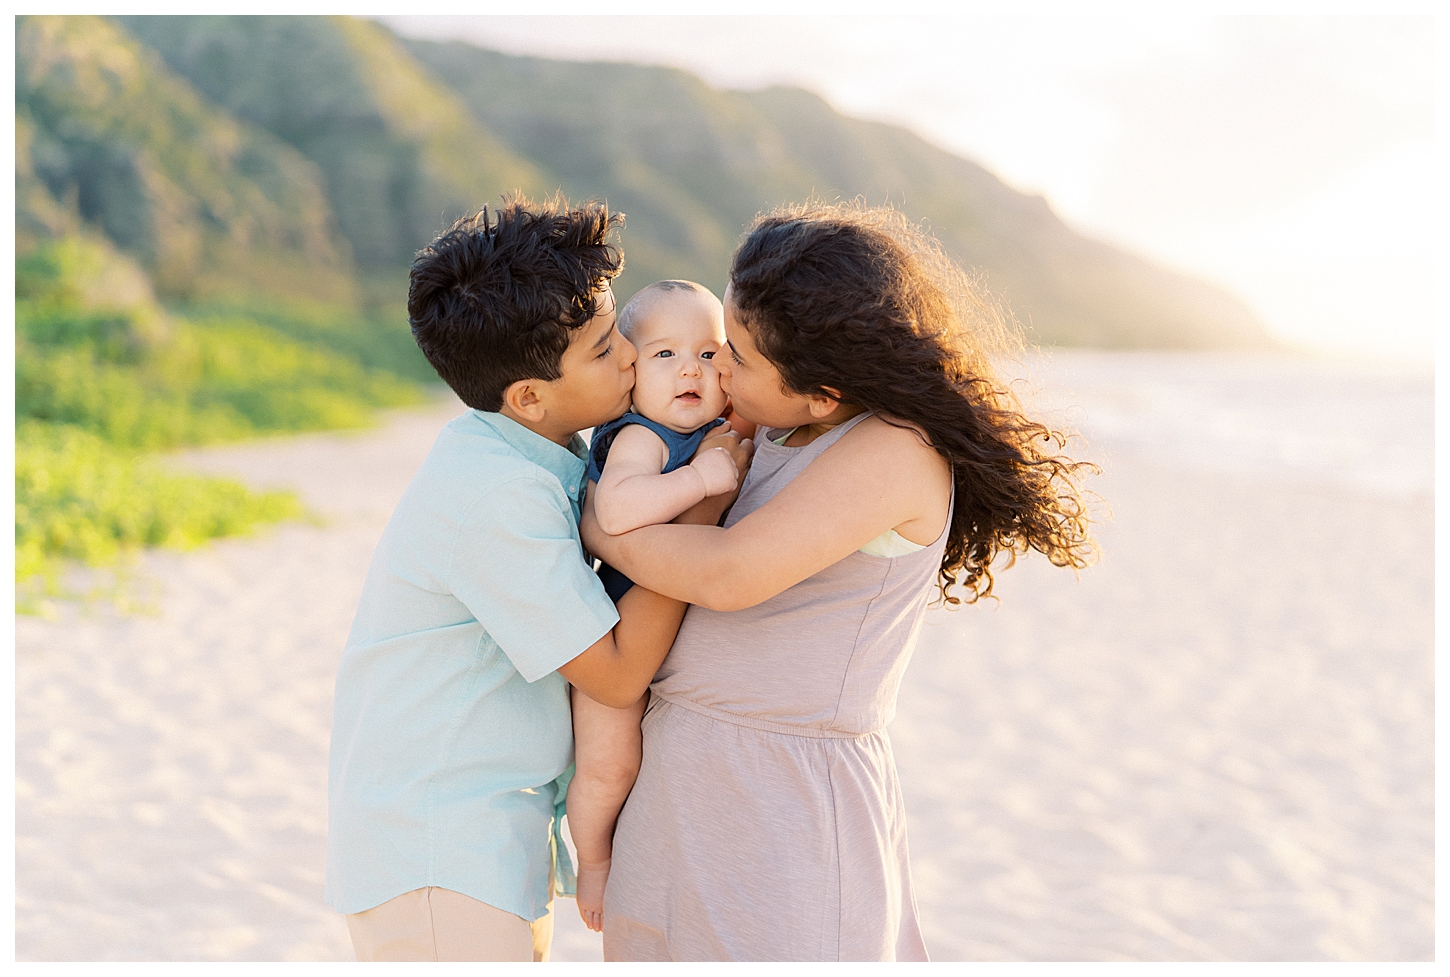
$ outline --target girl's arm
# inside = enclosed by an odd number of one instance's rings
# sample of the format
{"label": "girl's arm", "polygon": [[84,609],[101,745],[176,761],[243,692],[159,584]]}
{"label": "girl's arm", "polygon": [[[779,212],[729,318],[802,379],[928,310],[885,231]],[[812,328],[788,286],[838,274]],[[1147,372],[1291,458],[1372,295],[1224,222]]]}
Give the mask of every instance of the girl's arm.
{"label": "girl's arm", "polygon": [[814,460],[771,501],[729,529],[706,526],[652,525],[621,535],[607,536],[587,508],[581,528],[587,548],[641,585],[674,598],[719,610],[735,610],[758,604],[841,559],[891,528],[914,541],[934,542],[946,525],[951,489],[949,464],[913,430],[897,428],[874,416],[862,422]]}
{"label": "girl's arm", "polygon": [[668,449],[660,437],[642,425],[631,424],[619,431],[610,449],[595,495],[594,511],[602,531],[615,535],[656,523],[666,523],[706,497],[728,493],[734,489],[737,481],[736,465],[727,449],[713,449],[702,452],[689,464],[667,474],[660,474],[668,459]]}

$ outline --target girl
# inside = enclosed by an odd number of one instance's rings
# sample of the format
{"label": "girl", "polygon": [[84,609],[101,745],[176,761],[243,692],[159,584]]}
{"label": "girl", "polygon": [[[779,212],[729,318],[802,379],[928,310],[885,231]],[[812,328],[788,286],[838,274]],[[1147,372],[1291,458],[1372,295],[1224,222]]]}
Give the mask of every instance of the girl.
{"label": "girl", "polygon": [[588,548],[642,585],[693,605],[651,689],[641,772],[618,822],[604,912],[605,959],[926,960],[907,860],[904,810],[885,727],[931,591],[952,605],[990,595],[993,557],[1038,549],[1056,565],[1083,568],[1094,551],[1077,482],[1084,465],[1053,453],[1066,438],[1024,416],[1014,397],[995,379],[988,356],[1005,351],[1008,333],[934,241],[892,210],[808,204],[758,219],[735,254],[724,304],[727,347],[715,361],[738,414],[761,425],[753,467],[723,527],[665,525],[606,536],[588,511],[582,528]]}

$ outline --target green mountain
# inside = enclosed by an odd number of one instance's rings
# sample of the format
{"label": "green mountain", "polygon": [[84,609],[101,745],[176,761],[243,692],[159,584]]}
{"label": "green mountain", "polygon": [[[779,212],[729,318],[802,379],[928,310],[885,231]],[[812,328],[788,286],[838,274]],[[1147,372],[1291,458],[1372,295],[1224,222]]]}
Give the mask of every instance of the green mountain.
{"label": "green mountain", "polygon": [[927,220],[950,254],[977,273],[1040,342],[1117,347],[1267,346],[1264,329],[1247,306],[1225,291],[1072,232],[1041,198],[1015,192],[982,167],[937,148],[902,128],[844,117],[809,91],[779,87],[756,92],[718,91],[682,70],[624,64],[582,63],[503,55],[464,44],[406,40],[407,49],[461,94],[475,115],[527,156],[548,162],[567,192],[600,194],[629,215],[625,291],[662,277],[693,277],[721,291],[731,253],[742,228],[761,210],[816,194],[894,204],[917,220]]}
{"label": "green mountain", "polygon": [[163,294],[175,297],[199,292],[296,287],[305,281],[309,289],[331,295],[350,289],[348,242],[337,235],[321,172],[308,158],[265,130],[241,123],[207,103],[188,82],[169,71],[157,54],[108,21],[87,17],[25,17],[16,22],[17,246],[21,251],[37,241],[93,227],[141,261]]}
{"label": "green mountain", "polygon": [[[510,56],[462,44],[403,40],[373,21],[314,17],[126,17],[106,22],[87,18],[21,18],[17,23],[17,233],[62,234],[68,220],[98,227],[152,271],[162,298],[210,289],[233,268],[337,269],[400,290],[405,263],[449,220],[517,188],[538,196],[561,188],[572,200],[598,196],[628,215],[621,298],[658,277],[693,277],[720,292],[738,235],[758,211],[813,195],[892,203],[931,226],[951,254],[974,271],[1040,343],[1121,347],[1212,348],[1269,346],[1265,330],[1245,304],[1220,289],[1073,232],[1040,199],[1015,192],[982,168],[896,127],[847,118],[811,93],[786,87],[750,92],[716,90],[683,71],[627,64],[583,63]],[[251,263],[251,251],[282,257]]]}
{"label": "green mountain", "polygon": [[218,106],[286,141],[321,167],[338,225],[364,268],[404,267],[455,215],[473,211],[515,186],[536,193],[553,189],[554,181],[475,121],[457,95],[420,67],[396,37],[375,22],[342,18],[294,17],[147,17],[121,17],[120,22]]}

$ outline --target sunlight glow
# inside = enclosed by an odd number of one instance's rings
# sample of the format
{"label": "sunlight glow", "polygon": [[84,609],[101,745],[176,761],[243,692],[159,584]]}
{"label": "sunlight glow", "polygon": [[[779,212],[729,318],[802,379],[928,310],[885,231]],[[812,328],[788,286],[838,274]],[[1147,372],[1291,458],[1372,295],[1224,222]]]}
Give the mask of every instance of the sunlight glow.
{"label": "sunlight glow", "polygon": [[716,86],[750,88],[789,83],[817,91],[843,113],[902,124],[937,144],[982,163],[1016,188],[1045,195],[1061,216],[1081,230],[1226,286],[1250,302],[1279,337],[1292,345],[1423,360],[1433,348],[1434,21],[1427,17],[1364,17],[698,16],[530,17],[382,17],[402,34],[463,40],[511,52],[561,58],[635,61],[684,67]]}

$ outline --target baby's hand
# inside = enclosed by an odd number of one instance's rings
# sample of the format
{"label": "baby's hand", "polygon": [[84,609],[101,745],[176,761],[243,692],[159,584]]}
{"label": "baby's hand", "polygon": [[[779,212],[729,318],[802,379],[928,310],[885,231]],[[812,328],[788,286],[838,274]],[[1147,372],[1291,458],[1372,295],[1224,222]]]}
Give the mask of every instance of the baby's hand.
{"label": "baby's hand", "polygon": [[725,494],[734,490],[738,480],[737,466],[730,450],[725,447],[715,447],[699,452],[690,464],[703,478],[707,497]]}
{"label": "baby's hand", "polygon": [[723,447],[735,465],[737,473],[736,487],[721,494],[708,496],[673,521],[683,524],[717,525],[728,508],[734,503],[736,495],[748,469],[754,448],[753,442],[748,439],[742,441],[736,432],[723,428],[721,433],[712,435],[706,438],[694,456],[695,462],[707,455],[718,455]]}

